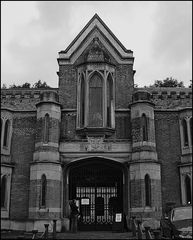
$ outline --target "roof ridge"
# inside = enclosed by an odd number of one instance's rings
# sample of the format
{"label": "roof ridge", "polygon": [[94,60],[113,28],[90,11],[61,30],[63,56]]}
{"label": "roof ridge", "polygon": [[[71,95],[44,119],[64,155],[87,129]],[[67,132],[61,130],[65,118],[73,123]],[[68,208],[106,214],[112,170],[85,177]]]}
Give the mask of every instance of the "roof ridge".
{"label": "roof ridge", "polygon": [[67,53],[68,51],[79,38],[89,26],[94,20],[94,19],[98,19],[99,21],[104,27],[111,35],[114,39],[120,46],[124,51],[128,53],[133,52],[130,50],[125,48],[123,44],[120,41],[109,28],[105,23],[99,16],[96,12],[94,15],[87,23],[83,28],[76,36],[74,39],[68,46],[65,50],[62,50],[58,53]]}

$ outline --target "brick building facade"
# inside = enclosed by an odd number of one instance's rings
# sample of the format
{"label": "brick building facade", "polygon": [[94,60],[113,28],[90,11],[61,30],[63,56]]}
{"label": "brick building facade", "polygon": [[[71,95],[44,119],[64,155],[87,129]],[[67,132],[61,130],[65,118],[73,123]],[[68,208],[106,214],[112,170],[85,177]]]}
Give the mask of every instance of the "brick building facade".
{"label": "brick building facade", "polygon": [[96,14],[74,40],[65,51],[60,51],[58,60],[59,69],[57,73],[59,80],[58,89],[1,89],[1,96],[1,228],[21,230],[44,229],[44,223],[49,223],[56,218],[58,231],[64,226],[68,230],[70,210],[69,200],[76,199],[82,215],[79,225],[80,229],[99,229],[108,230],[112,226],[114,213],[122,213],[128,216],[136,216],[143,219],[155,218],[159,219],[167,203],[174,202],[178,205],[183,205],[192,201],[192,92],[190,88],[135,88],[134,83],[133,52],[125,48],[100,18]]}

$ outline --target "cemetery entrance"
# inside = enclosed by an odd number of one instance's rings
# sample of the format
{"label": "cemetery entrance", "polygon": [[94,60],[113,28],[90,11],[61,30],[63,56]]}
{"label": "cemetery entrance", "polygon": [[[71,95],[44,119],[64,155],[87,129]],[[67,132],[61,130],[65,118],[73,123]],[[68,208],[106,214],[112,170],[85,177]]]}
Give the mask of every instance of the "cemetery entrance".
{"label": "cemetery entrance", "polygon": [[103,159],[90,159],[83,163],[79,163],[71,167],[70,171],[69,180],[70,193],[69,199],[76,199],[81,215],[78,222],[79,230],[110,230],[112,226],[115,214],[118,212],[122,212],[123,208],[122,185],[123,174],[121,168],[115,164],[109,163],[109,160]]}

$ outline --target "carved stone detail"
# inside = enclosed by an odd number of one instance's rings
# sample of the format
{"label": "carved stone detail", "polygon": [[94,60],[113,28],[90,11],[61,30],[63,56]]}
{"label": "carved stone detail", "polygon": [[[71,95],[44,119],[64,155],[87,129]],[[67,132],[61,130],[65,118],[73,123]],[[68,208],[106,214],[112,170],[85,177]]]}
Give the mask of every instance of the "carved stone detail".
{"label": "carved stone detail", "polygon": [[111,149],[111,144],[109,143],[105,143],[103,137],[87,137],[88,142],[85,147],[85,150],[89,152],[99,152],[110,151]]}

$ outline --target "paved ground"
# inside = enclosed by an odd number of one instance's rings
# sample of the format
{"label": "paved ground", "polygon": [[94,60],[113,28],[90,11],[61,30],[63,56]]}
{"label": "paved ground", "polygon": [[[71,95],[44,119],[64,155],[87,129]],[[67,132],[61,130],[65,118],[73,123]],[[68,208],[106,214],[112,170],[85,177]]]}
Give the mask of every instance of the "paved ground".
{"label": "paved ground", "polygon": [[[94,232],[82,232],[72,233],[68,232],[64,233],[57,233],[56,238],[57,239],[138,239],[135,237],[133,237],[131,232],[125,232],[121,233],[115,232],[102,232],[100,231],[96,232],[92,231]],[[20,236],[20,239],[32,239],[32,233],[25,233],[17,231],[13,231],[7,232],[2,231],[1,234],[1,239],[19,239]],[[52,234],[49,233],[49,239],[52,239]],[[40,237],[40,235],[42,234],[38,233],[38,237]],[[145,237],[142,238],[145,239]]]}
{"label": "paved ground", "polygon": [[132,238],[132,233],[128,232],[121,233],[111,232],[80,232],[76,233],[69,233],[57,234],[57,238],[60,239],[138,239],[133,237]]}

